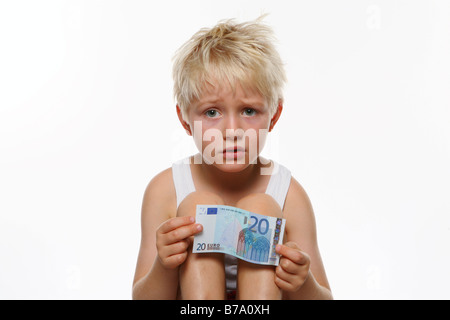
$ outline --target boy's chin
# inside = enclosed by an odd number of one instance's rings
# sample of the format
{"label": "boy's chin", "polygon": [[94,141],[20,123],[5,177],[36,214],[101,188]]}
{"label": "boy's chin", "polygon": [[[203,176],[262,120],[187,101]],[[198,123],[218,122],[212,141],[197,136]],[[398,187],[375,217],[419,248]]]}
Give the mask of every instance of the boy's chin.
{"label": "boy's chin", "polygon": [[227,163],[225,162],[221,164],[217,163],[213,163],[212,165],[213,165],[218,169],[223,172],[233,173],[240,172],[246,169],[249,165],[248,163],[236,163],[238,162],[232,163]]}
{"label": "boy's chin", "polygon": [[203,159],[206,164],[214,166],[214,167],[223,172],[233,173],[240,172],[244,170],[250,166],[248,165],[255,164],[258,162],[256,160],[251,163],[250,164],[247,156],[244,162],[243,159],[239,159],[229,160],[224,159],[221,161],[214,159]]}

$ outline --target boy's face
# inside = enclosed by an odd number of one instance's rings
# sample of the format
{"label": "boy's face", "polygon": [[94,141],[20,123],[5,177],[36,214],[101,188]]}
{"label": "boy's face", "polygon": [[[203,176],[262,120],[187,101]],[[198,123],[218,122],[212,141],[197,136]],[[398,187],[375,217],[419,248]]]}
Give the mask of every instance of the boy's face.
{"label": "boy's face", "polygon": [[200,99],[192,102],[187,111],[188,122],[182,118],[179,108],[177,107],[178,115],[183,126],[187,130],[188,134],[192,135],[205,163],[212,164],[223,172],[238,172],[244,170],[250,163],[256,163],[257,158],[263,147],[267,133],[272,129],[278,119],[282,109],[281,103],[273,116],[271,116],[268,104],[265,98],[256,91],[248,89],[244,90],[238,82],[233,93],[231,85],[217,86],[208,85]]}

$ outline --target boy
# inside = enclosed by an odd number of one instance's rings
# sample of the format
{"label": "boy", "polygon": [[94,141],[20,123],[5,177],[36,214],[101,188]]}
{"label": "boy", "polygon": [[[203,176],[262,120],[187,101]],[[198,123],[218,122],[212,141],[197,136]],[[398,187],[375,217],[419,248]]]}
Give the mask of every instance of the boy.
{"label": "boy", "polygon": [[[282,62],[272,43],[272,31],[259,20],[238,24],[230,20],[220,23],[213,28],[200,30],[178,51],[174,63],[174,93],[177,100],[176,110],[182,126],[194,139],[200,153],[176,163],[153,178],[145,191],[142,208],[142,238],[133,287],[133,299],[223,299],[227,298],[250,299],[332,299],[331,293],[317,244],[314,214],[307,194],[286,168],[259,156],[267,133],[273,129],[283,110],[282,88],[285,78]],[[278,267],[254,264],[219,253],[192,254],[192,237],[202,231],[202,226],[195,223],[195,209],[197,204],[218,204],[234,206],[256,213],[286,218],[285,243],[277,245],[276,250],[281,257]]]}

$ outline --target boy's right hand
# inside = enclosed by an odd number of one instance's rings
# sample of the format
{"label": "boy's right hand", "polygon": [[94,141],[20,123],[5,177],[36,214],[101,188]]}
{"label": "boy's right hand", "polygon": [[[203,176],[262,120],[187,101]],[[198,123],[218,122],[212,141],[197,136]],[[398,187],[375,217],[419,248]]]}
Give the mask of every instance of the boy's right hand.
{"label": "boy's right hand", "polygon": [[182,264],[187,258],[187,252],[190,242],[190,237],[202,231],[202,225],[193,223],[195,222],[194,217],[187,216],[183,217],[176,217],[168,220],[159,226],[156,232],[156,244],[158,253],[158,257],[164,268],[173,269]]}

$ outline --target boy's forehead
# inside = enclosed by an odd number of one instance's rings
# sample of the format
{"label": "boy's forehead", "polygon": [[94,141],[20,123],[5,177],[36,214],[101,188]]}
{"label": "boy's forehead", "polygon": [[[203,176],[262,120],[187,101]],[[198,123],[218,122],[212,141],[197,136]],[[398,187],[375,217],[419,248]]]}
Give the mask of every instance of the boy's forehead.
{"label": "boy's forehead", "polygon": [[247,101],[251,101],[257,103],[266,103],[266,100],[262,94],[254,87],[248,84],[244,86],[238,81],[232,86],[228,81],[222,82],[217,81],[213,83],[207,82],[203,87],[203,89],[197,102],[204,103],[213,100],[223,100],[232,98]]}

